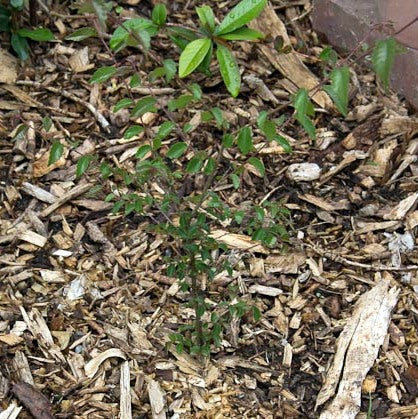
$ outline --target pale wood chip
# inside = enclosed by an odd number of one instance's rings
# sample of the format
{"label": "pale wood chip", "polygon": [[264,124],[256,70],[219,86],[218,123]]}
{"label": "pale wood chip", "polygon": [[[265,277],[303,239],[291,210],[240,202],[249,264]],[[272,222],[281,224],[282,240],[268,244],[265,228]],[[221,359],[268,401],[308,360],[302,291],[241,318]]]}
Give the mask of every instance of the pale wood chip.
{"label": "pale wood chip", "polygon": [[124,361],[121,366],[120,385],[120,419],[132,419],[131,391],[130,382],[130,372],[129,361]]}
{"label": "pale wood chip", "polygon": [[148,394],[151,406],[152,414],[152,419],[166,419],[165,406],[165,393],[161,388],[158,382],[154,380],[151,380],[148,385]]}
{"label": "pale wood chip", "polygon": [[92,378],[94,377],[102,363],[109,358],[116,357],[121,358],[125,360],[126,358],[124,353],[120,349],[116,348],[111,348],[101,353],[88,362],[84,367],[85,372],[87,377]]}

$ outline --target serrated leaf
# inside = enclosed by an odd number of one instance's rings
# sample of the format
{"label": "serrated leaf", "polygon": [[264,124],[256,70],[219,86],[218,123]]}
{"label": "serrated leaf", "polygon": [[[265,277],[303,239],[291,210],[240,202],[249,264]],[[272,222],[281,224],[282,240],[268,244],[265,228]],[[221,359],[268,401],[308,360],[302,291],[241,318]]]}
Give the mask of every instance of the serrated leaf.
{"label": "serrated leaf", "polygon": [[233,31],[219,36],[219,38],[226,40],[235,41],[254,41],[259,40],[264,38],[263,34],[255,30],[251,29],[247,27],[242,27]]}
{"label": "serrated leaf", "polygon": [[170,112],[172,112],[178,109],[182,109],[187,107],[194,99],[195,98],[191,95],[181,95],[179,98],[170,100],[168,103],[168,108]]}
{"label": "serrated leaf", "polygon": [[125,131],[124,136],[125,139],[130,139],[133,137],[138,135],[144,131],[144,129],[142,126],[138,125],[132,125]]}
{"label": "serrated leaf", "polygon": [[245,25],[259,15],[265,7],[267,0],[242,0],[228,13],[220,24],[215,31],[215,35],[220,35],[224,34],[229,33]]}
{"label": "serrated leaf", "polygon": [[201,169],[203,163],[201,158],[195,156],[189,161],[186,167],[186,172],[191,174],[196,173]]}
{"label": "serrated leaf", "polygon": [[196,11],[197,13],[202,26],[209,30],[210,34],[214,31],[215,27],[215,18],[214,13],[211,7],[209,6],[205,5],[201,7],[196,7]]}
{"label": "serrated leaf", "polygon": [[20,59],[24,61],[28,59],[29,57],[29,46],[27,41],[26,38],[22,37],[17,34],[12,34],[11,37],[11,44],[13,48],[13,49],[17,54]]}
{"label": "serrated leaf", "polygon": [[273,138],[273,140],[277,142],[280,146],[281,145],[285,152],[289,153],[292,152],[292,148],[290,144],[287,139],[282,136],[278,134],[276,134]]}
{"label": "serrated leaf", "polygon": [[233,97],[238,96],[240,89],[241,81],[241,77],[238,65],[233,55],[230,50],[226,47],[218,43],[217,50],[217,58],[219,63],[220,69],[221,74],[224,82],[227,89]]}
{"label": "serrated leaf", "polygon": [[157,102],[155,98],[148,96],[146,96],[138,101],[133,109],[130,115],[134,118],[140,117],[146,113],[147,112],[156,112],[155,104]]}
{"label": "serrated leaf", "polygon": [[31,39],[35,41],[49,41],[54,40],[54,36],[52,32],[48,29],[46,28],[39,28],[32,30],[26,29],[24,28],[17,31],[18,35],[22,36],[23,37]]}
{"label": "serrated leaf", "polygon": [[152,15],[151,16],[153,23],[159,26],[163,26],[166,22],[167,16],[167,10],[165,4],[160,3],[155,5],[152,11]]}
{"label": "serrated leaf", "polygon": [[64,146],[58,141],[57,141],[52,144],[52,145],[49,156],[48,165],[54,164],[56,162],[60,159],[63,154],[64,148]]}
{"label": "serrated leaf", "polygon": [[97,33],[96,29],[95,29],[91,27],[83,27],[85,28],[80,28],[75,31],[69,35],[64,38],[67,40],[75,41],[77,42],[92,37],[98,37],[98,33]]}
{"label": "serrated leaf", "polygon": [[202,62],[209,50],[211,45],[211,40],[207,38],[203,38],[192,41],[188,44],[182,53],[180,57],[179,64],[179,75],[181,78],[185,77],[193,72],[199,65]]}
{"label": "serrated leaf", "polygon": [[112,77],[117,73],[117,69],[113,66],[108,66],[100,68],[99,69],[95,71],[91,78],[89,82],[92,84],[95,83],[102,83],[106,81]]}
{"label": "serrated leaf", "polygon": [[134,88],[140,86],[142,83],[140,78],[138,74],[136,72],[131,78],[130,82],[129,84],[131,88]]}
{"label": "serrated leaf", "polygon": [[401,47],[395,39],[391,37],[387,38],[376,41],[375,45],[372,52],[372,63],[373,69],[376,73],[382,82],[387,92],[389,85],[389,80],[391,72],[394,62],[396,54],[402,51]]}
{"label": "serrated leaf", "polygon": [[341,67],[333,69],[330,75],[331,84],[323,87],[323,90],[331,97],[335,104],[337,108],[343,116],[346,116],[348,111],[348,97],[349,89],[350,73],[348,67],[344,66],[345,67]]}
{"label": "serrated leaf", "polygon": [[172,145],[169,149],[166,156],[171,159],[175,159],[181,157],[179,156],[183,155],[187,148],[187,144],[184,142],[179,142],[177,143]]}
{"label": "serrated leaf", "polygon": [[265,168],[263,162],[259,159],[255,157],[251,157],[248,159],[248,163],[255,167],[256,169],[263,178],[265,175]]}
{"label": "serrated leaf", "polygon": [[128,98],[123,98],[125,99],[122,99],[114,106],[113,111],[115,113],[122,109],[123,109],[133,104],[134,103],[132,99]]}
{"label": "serrated leaf", "polygon": [[76,172],[76,177],[81,177],[87,170],[93,157],[90,155],[84,155],[77,161]]}
{"label": "serrated leaf", "polygon": [[240,130],[237,142],[238,147],[241,153],[244,155],[248,154],[253,148],[252,132],[250,127],[244,127]]}
{"label": "serrated leaf", "polygon": [[136,158],[141,159],[147,154],[150,152],[151,152],[151,147],[148,145],[144,145],[140,147],[139,147],[135,155]]}
{"label": "serrated leaf", "polygon": [[175,127],[175,123],[171,121],[165,121],[159,128],[155,138],[159,140],[162,140],[166,138],[172,131]]}

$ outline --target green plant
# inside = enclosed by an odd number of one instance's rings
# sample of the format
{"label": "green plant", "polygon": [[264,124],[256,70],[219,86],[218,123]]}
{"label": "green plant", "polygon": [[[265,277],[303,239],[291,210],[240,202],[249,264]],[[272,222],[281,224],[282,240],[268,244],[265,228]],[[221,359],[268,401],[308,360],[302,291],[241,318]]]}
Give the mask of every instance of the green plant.
{"label": "green plant", "polygon": [[[94,12],[97,18],[93,27],[81,28],[68,36],[66,40],[81,41],[89,37],[99,37],[114,63],[97,69],[90,79],[90,83],[104,83],[113,78],[121,79],[127,94],[113,106],[113,112],[128,109],[132,122],[122,134],[127,141],[143,135],[144,142],[136,151],[136,165],[131,170],[102,162],[98,168],[103,178],[113,178],[114,184],[122,184],[121,188],[116,187],[106,195],[106,201],[114,203],[113,212],[137,213],[152,219],[149,228],[167,238],[167,243],[173,243],[174,256],[166,256],[167,274],[178,279],[188,307],[193,309],[194,317],[191,322],[180,326],[170,338],[179,351],[186,350],[194,354],[209,355],[213,347],[221,344],[223,333],[233,319],[240,319],[250,312],[255,321],[260,317],[259,310],[248,301],[241,301],[233,291],[229,290],[225,298],[211,298],[208,285],[219,272],[231,274],[233,268],[228,261],[228,249],[211,236],[212,227],[225,224],[270,248],[286,246],[291,226],[290,212],[278,202],[266,200],[259,203],[252,202],[244,209],[231,208],[214,188],[229,179],[235,191],[242,189],[242,179],[249,169],[260,179],[269,175],[258,151],[271,141],[278,142],[287,153],[293,151],[282,130],[293,120],[297,120],[312,140],[316,135],[314,122],[315,112],[311,97],[321,88],[329,94],[339,111],[344,115],[348,113],[350,72],[346,62],[338,62],[338,55],[329,48],[322,53],[324,78],[314,90],[298,89],[289,105],[294,107],[293,116],[273,118],[273,113],[264,110],[259,113],[256,123],[232,128],[219,107],[206,107],[201,86],[196,83],[185,84],[184,79],[197,70],[209,76],[213,55],[217,60],[221,76],[231,96],[236,97],[240,92],[241,77],[237,62],[230,49],[229,41],[259,41],[263,35],[247,27],[247,23],[259,15],[267,0],[241,0],[218,25],[213,10],[208,6],[196,7],[200,24],[198,29],[167,24],[167,10],[163,4],[157,4],[152,11],[151,19],[137,18],[124,21],[113,32],[107,45],[103,35],[111,5],[101,0],[89,0],[79,8],[79,12]],[[139,48],[155,66],[148,74],[148,82],[152,84],[161,80],[182,89],[181,93],[162,106],[149,88],[149,95],[136,99],[132,89],[142,84],[138,63],[121,66],[117,56],[128,48]],[[212,151],[205,145],[195,144],[189,135],[197,127],[192,121],[181,124],[173,117],[173,112],[187,108],[191,103],[201,107],[200,124],[209,124],[217,141]],[[391,47],[393,41],[387,40],[374,46],[372,59],[378,75],[386,82],[396,48]],[[157,56],[152,49],[153,38],[164,32],[181,51],[178,68],[175,59]],[[78,159],[76,175],[81,177],[95,160],[91,154]],[[145,113],[158,113],[163,121],[158,127],[151,128],[142,123]],[[51,148],[50,164],[60,158],[63,152],[63,145],[57,141]],[[186,191],[185,185],[199,178],[204,180],[199,190],[192,193]],[[277,53],[290,53],[289,48],[283,47],[283,42],[276,41]],[[385,53],[376,53],[382,50],[386,43]],[[254,133],[259,137],[257,145]]]}
{"label": "green plant", "polygon": [[50,30],[46,28],[29,29],[21,27],[21,16],[25,6],[25,0],[8,0],[6,5],[0,4],[0,32],[5,32],[10,34],[10,42],[13,49],[21,60],[27,60],[29,57],[29,51],[30,51],[28,39],[31,40],[40,42],[45,41],[50,41],[54,39],[54,36]]}

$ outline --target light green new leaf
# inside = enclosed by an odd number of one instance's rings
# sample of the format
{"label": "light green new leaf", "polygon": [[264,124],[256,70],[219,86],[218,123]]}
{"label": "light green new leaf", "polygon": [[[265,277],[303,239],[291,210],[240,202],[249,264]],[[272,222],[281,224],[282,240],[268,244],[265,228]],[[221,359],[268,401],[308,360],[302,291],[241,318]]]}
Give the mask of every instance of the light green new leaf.
{"label": "light green new leaf", "polygon": [[44,28],[39,28],[32,30],[26,29],[24,28],[17,31],[18,35],[23,36],[21,37],[29,38],[36,41],[49,41],[54,40],[54,36],[52,32],[48,29]]}
{"label": "light green new leaf", "polygon": [[287,139],[282,136],[278,134],[276,134],[275,136],[274,134],[273,140],[277,142],[280,146],[281,145],[285,152],[289,153],[292,152],[292,148],[290,144]]}
{"label": "light green new leaf", "polygon": [[218,44],[217,47],[217,58],[219,63],[221,75],[226,86],[231,95],[235,97],[239,94],[241,82],[241,77],[238,65],[233,55],[230,50],[226,47],[222,45]]}
{"label": "light green new leaf", "polygon": [[198,15],[199,19],[202,24],[202,26],[208,29],[211,33],[214,31],[215,27],[215,18],[214,13],[211,7],[206,5],[205,5],[201,7],[196,7],[196,11]]}
{"label": "light green new leaf", "polygon": [[402,48],[394,38],[390,37],[386,39],[378,40],[373,48],[372,57],[372,62],[373,68],[376,73],[383,83],[386,90],[388,89],[389,85],[389,80],[394,61],[396,54],[401,52],[404,50]]}
{"label": "light green new leaf", "polygon": [[261,13],[265,6],[268,0],[243,0],[235,6],[225,17],[224,19],[215,31],[215,35],[219,36],[224,34],[229,33],[243,26],[255,18]]}
{"label": "light green new leaf", "polygon": [[95,83],[101,83],[106,81],[117,73],[117,69],[113,66],[107,66],[105,67],[99,68],[99,69],[95,71],[91,78],[89,82],[92,84]]}
{"label": "light green new leaf", "polygon": [[248,159],[248,163],[255,167],[256,169],[263,178],[265,175],[265,167],[262,161],[259,159],[255,157],[252,157]]}
{"label": "light green new leaf", "polygon": [[93,157],[90,155],[84,155],[78,160],[76,168],[76,177],[81,177],[87,170]]}
{"label": "light green new leaf", "polygon": [[193,72],[199,65],[202,62],[210,48],[211,44],[211,40],[207,38],[203,38],[192,41],[188,44],[182,53],[180,57],[179,64],[179,74],[180,78],[185,77]]}
{"label": "light green new leaf", "polygon": [[50,165],[54,163],[60,159],[63,153],[64,149],[63,145],[58,141],[57,141],[52,144],[52,145],[49,156],[48,165]]}
{"label": "light green new leaf", "polygon": [[343,67],[333,69],[330,75],[331,84],[323,87],[323,90],[331,97],[335,104],[337,108],[343,116],[346,116],[348,111],[348,97],[349,89],[350,73],[348,67],[345,66]]}
{"label": "light green new leaf", "polygon": [[219,36],[219,38],[221,38],[225,40],[238,41],[254,41],[265,38],[263,34],[255,30],[251,29],[247,27],[242,27],[233,31]]}
{"label": "light green new leaf", "polygon": [[183,155],[187,148],[187,144],[184,142],[179,142],[177,143],[172,145],[169,149],[166,155],[168,158],[173,159],[179,158],[182,154]]}
{"label": "light green new leaf", "polygon": [[244,155],[248,154],[253,148],[252,133],[251,128],[249,127],[244,127],[240,130],[237,142],[238,147],[241,153]]}
{"label": "light green new leaf", "polygon": [[95,29],[91,27],[85,27],[78,29],[69,35],[65,37],[66,40],[79,41],[81,41],[90,37],[98,37],[98,33],[97,33],[96,29]]}
{"label": "light green new leaf", "polygon": [[156,4],[152,11],[152,15],[151,16],[153,23],[159,26],[163,26],[166,22],[167,16],[167,10],[165,4],[159,3],[161,4]]}

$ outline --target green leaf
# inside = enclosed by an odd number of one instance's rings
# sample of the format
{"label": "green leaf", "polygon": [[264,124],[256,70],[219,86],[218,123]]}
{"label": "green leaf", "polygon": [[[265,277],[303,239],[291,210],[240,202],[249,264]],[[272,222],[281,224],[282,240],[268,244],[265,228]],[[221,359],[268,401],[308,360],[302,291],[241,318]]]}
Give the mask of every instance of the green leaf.
{"label": "green leaf", "polygon": [[174,60],[170,59],[165,59],[163,62],[163,66],[165,70],[165,77],[168,84],[171,80],[172,80],[175,75],[177,70],[177,66]]}
{"label": "green leaf", "polygon": [[10,0],[10,6],[16,9],[21,10],[24,6],[24,0]]}
{"label": "green leaf", "polygon": [[148,145],[144,145],[140,147],[139,147],[135,155],[136,158],[141,159],[147,154],[151,151],[151,147]]}
{"label": "green leaf", "polygon": [[251,129],[250,127],[244,127],[240,130],[237,142],[238,147],[241,153],[244,155],[248,154],[253,148],[252,134]]}
{"label": "green leaf", "polygon": [[132,99],[128,98],[123,98],[125,99],[122,99],[114,106],[113,111],[115,113],[122,109],[123,109],[133,104],[134,103]]}
{"label": "green leaf", "polygon": [[97,33],[96,29],[95,29],[91,27],[85,27],[78,29],[69,35],[65,37],[66,40],[77,41],[77,42],[92,37],[98,37],[98,33]]}
{"label": "green leaf", "polygon": [[155,104],[157,102],[155,98],[148,96],[146,96],[138,101],[133,109],[130,115],[134,118],[140,117],[146,113],[147,112],[156,112]]}
{"label": "green leaf", "polygon": [[250,157],[247,162],[257,169],[256,170],[260,173],[260,174],[263,178],[265,175],[265,168],[263,162],[259,159],[255,157]]}
{"label": "green leaf", "polygon": [[260,39],[264,39],[264,35],[261,33],[255,30],[251,29],[247,27],[242,27],[233,31],[219,36],[219,38],[226,40],[235,41],[255,41]]}
{"label": "green leaf", "polygon": [[87,170],[93,158],[93,156],[89,155],[84,155],[77,161],[76,172],[76,177],[81,177]]}
{"label": "green leaf", "polygon": [[195,100],[200,100],[202,96],[202,90],[200,86],[196,83],[194,83],[190,85],[189,84],[188,89],[192,94]]}
{"label": "green leaf", "polygon": [[6,8],[0,4],[0,32],[10,32],[11,28],[10,25],[10,17],[11,19],[10,11]]}
{"label": "green leaf", "polygon": [[175,127],[175,123],[171,121],[165,121],[159,128],[155,138],[159,140],[162,140],[166,138],[172,131]]}
{"label": "green leaf", "polygon": [[230,175],[233,185],[233,186],[236,190],[239,189],[240,185],[240,180],[239,176],[238,176],[235,174],[231,174],[231,177]]}
{"label": "green leaf", "polygon": [[315,126],[308,116],[312,116],[314,114],[314,110],[313,105],[309,97],[308,91],[304,88],[299,89],[294,97],[294,101],[293,105],[296,111],[295,117],[305,130],[308,134],[310,138],[314,139],[316,136]]}
{"label": "green leaf", "polygon": [[253,306],[252,309],[253,317],[255,321],[256,321],[260,320],[261,316],[261,313],[259,309],[257,308],[259,307]]}
{"label": "green leaf", "polygon": [[241,77],[238,65],[233,55],[230,50],[226,47],[222,45],[218,44],[217,47],[217,58],[219,63],[221,75],[228,90],[233,97],[235,97],[239,94],[241,82]]}
{"label": "green leaf", "polygon": [[27,41],[26,38],[22,37],[17,34],[12,34],[11,37],[11,44],[13,48],[13,49],[17,54],[20,59],[24,61],[28,59],[29,57],[29,46]]}
{"label": "green leaf", "polygon": [[179,142],[177,143],[172,145],[169,149],[166,156],[171,159],[175,159],[178,158],[183,155],[187,148],[187,144],[184,142]]}
{"label": "green leaf", "polygon": [[140,78],[138,74],[136,72],[131,78],[130,82],[129,84],[131,88],[134,88],[140,86],[142,83]]}
{"label": "green leaf", "polygon": [[113,66],[107,66],[100,68],[94,72],[89,82],[92,84],[95,83],[102,83],[106,81],[112,77],[117,73],[117,69]]}
{"label": "green leaf", "polygon": [[222,139],[223,146],[228,149],[228,148],[232,147],[234,142],[234,138],[232,134],[228,133],[224,134],[224,135]]}
{"label": "green leaf", "polygon": [[403,49],[394,38],[390,37],[389,38],[378,40],[375,44],[373,48],[372,55],[372,63],[373,69],[383,83],[386,91],[388,90],[389,84],[389,80],[391,72],[394,62],[396,54],[402,52]]}
{"label": "green leaf", "polygon": [[204,169],[204,173],[207,175],[209,175],[213,173],[216,168],[216,162],[214,158],[210,157],[206,160],[206,164]]}
{"label": "green leaf", "polygon": [[163,26],[166,22],[167,16],[167,10],[165,4],[160,3],[155,5],[152,11],[152,15],[151,16],[153,23],[159,26]]}
{"label": "green leaf", "polygon": [[282,136],[278,134],[275,134],[273,138],[274,141],[281,145],[285,152],[289,153],[292,152],[292,148],[290,144],[287,139]]}
{"label": "green leaf", "polygon": [[224,124],[225,121],[223,115],[221,108],[215,107],[210,110],[211,113],[215,118],[218,128],[221,128]]}
{"label": "green leaf", "polygon": [[348,95],[349,89],[350,73],[348,67],[344,66],[345,67],[341,67],[333,69],[330,75],[331,84],[323,87],[323,90],[331,97],[335,104],[337,108],[343,116],[346,116],[348,111]]}
{"label": "green leaf", "polygon": [[214,13],[211,7],[206,5],[205,5],[201,7],[196,7],[196,11],[197,13],[202,26],[209,30],[210,33],[214,33],[213,32],[215,28],[215,18]]}
{"label": "green leaf", "polygon": [[54,36],[53,34],[49,29],[45,28],[39,28],[32,30],[26,29],[24,28],[17,31],[18,35],[22,37],[29,38],[35,41],[49,41],[54,40]]}
{"label": "green leaf", "polygon": [[338,56],[334,49],[330,47],[325,47],[322,51],[319,56],[320,60],[324,63],[333,66],[335,65],[338,59]]}
{"label": "green leaf", "polygon": [[144,131],[144,129],[142,126],[138,125],[133,125],[129,127],[128,127],[124,134],[124,138],[126,139],[130,139],[133,137],[138,135]]}
{"label": "green leaf", "polygon": [[197,173],[201,168],[203,163],[201,158],[196,156],[189,161],[186,167],[186,172],[189,173]]}
{"label": "green leaf", "polygon": [[211,40],[207,38],[198,39],[189,43],[181,54],[179,62],[179,75],[181,78],[185,77],[194,71],[204,59],[211,46]]}
{"label": "green leaf", "polygon": [[220,24],[215,31],[215,35],[219,36],[220,35],[232,32],[237,29],[243,26],[255,18],[261,13],[265,6],[268,0],[242,0],[228,13]]}
{"label": "green leaf", "polygon": [[49,156],[48,165],[49,165],[53,164],[60,159],[63,154],[64,148],[62,144],[59,141],[55,141],[52,145]]}
{"label": "green leaf", "polygon": [[187,107],[194,99],[195,98],[191,95],[181,95],[179,98],[170,100],[168,103],[168,108],[170,112],[172,112],[178,109],[182,109]]}
{"label": "green leaf", "polygon": [[53,123],[50,117],[49,116],[45,116],[42,120],[42,125],[44,130],[47,132],[51,129]]}
{"label": "green leaf", "polygon": [[273,139],[276,134],[276,124],[272,121],[268,119],[266,111],[261,111],[257,119],[257,125],[258,127],[266,137],[268,141],[274,140]]}
{"label": "green leaf", "polygon": [[153,83],[160,77],[162,77],[166,75],[166,71],[164,67],[158,67],[156,68],[148,74],[148,78],[151,83]]}

